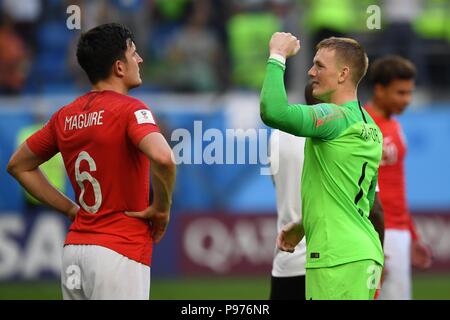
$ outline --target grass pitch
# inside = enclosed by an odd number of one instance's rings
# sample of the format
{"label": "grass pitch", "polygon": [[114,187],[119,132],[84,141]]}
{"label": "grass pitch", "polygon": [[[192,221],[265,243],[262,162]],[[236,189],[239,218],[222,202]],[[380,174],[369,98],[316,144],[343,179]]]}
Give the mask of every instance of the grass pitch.
{"label": "grass pitch", "polygon": [[[270,277],[236,277],[228,278],[188,278],[152,279],[151,296],[152,300],[267,300],[269,295],[270,281]],[[40,282],[0,283],[0,300],[60,300],[62,297],[59,282]],[[426,300],[450,300],[450,273],[444,274],[415,274],[413,280],[413,295],[414,299]]]}

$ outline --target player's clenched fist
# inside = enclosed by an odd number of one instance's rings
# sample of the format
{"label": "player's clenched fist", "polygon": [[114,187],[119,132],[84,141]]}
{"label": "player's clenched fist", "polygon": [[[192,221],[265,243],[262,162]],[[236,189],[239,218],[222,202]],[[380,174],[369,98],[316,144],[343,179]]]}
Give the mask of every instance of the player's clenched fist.
{"label": "player's clenched fist", "polygon": [[286,58],[295,55],[299,51],[300,47],[300,41],[294,36],[291,33],[277,32],[272,35],[269,45],[270,54],[278,54]]}

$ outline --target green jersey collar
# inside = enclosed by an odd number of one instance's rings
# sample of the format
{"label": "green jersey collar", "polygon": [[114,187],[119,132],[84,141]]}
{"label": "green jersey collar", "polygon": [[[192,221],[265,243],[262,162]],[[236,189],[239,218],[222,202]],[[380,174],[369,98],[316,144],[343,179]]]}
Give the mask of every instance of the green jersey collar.
{"label": "green jersey collar", "polygon": [[359,107],[359,102],[358,100],[354,100],[352,101],[346,102],[340,105],[342,107]]}

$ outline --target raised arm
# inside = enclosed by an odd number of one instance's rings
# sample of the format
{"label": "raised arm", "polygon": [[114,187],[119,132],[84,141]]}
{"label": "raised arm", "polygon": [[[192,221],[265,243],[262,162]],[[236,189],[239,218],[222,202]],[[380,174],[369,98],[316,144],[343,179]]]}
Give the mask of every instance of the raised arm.
{"label": "raised arm", "polygon": [[299,50],[300,46],[298,40],[290,34],[282,33],[275,33],[270,42],[270,56],[267,65],[266,73],[260,97],[260,115],[263,122],[270,127],[279,129],[297,136],[313,137],[325,139],[332,139],[338,135],[347,125],[343,116],[343,111],[337,106],[329,104],[321,104],[314,106],[295,104],[289,105],[284,83],[285,59]]}

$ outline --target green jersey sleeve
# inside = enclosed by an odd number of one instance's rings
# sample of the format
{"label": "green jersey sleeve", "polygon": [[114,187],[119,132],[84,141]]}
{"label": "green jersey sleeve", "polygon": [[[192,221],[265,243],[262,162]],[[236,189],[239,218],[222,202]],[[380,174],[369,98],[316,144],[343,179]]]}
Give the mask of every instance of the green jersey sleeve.
{"label": "green jersey sleeve", "polygon": [[289,104],[288,101],[284,83],[284,75],[285,65],[274,59],[269,59],[267,65],[266,74],[260,97],[260,113],[262,121],[268,126],[299,136],[318,138],[325,140],[330,140],[335,138],[349,126],[344,115],[345,111],[333,104],[318,104],[313,106],[298,104]]}

